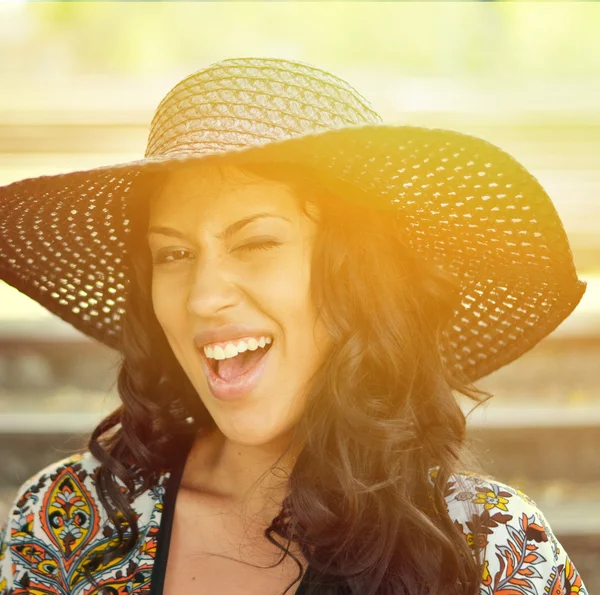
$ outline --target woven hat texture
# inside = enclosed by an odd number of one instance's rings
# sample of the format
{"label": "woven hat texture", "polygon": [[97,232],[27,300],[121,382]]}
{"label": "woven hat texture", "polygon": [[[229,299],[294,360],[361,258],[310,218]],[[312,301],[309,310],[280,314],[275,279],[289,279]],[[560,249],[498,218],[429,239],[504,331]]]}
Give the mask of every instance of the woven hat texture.
{"label": "woven hat texture", "polygon": [[375,208],[390,210],[404,222],[403,232],[411,248],[456,276],[461,288],[461,301],[445,330],[441,347],[446,363],[455,375],[474,381],[507,364],[534,346],[572,312],[585,290],[585,283],[578,279],[565,231],[550,198],[535,178],[508,153],[482,139],[450,130],[385,125],[364,97],[340,78],[302,62],[265,58],[225,59],[180,81],[159,104],[151,124],[145,157],[137,161],[59,175],[22,180],[0,188],[0,277],[84,333],[119,350],[120,321],[126,309],[129,278],[127,256],[134,200],[144,200],[144,176],[183,161],[234,156],[253,161],[292,163],[313,168],[321,181],[335,191],[342,184]]}

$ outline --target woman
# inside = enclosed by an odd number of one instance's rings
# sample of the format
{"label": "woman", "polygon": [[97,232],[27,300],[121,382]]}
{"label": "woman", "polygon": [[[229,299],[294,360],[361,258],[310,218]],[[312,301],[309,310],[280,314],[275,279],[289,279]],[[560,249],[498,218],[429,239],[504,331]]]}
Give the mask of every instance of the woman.
{"label": "woman", "polygon": [[478,473],[464,446],[465,420],[452,391],[483,400],[472,382],[515,359],[555,328],[577,304],[586,286],[577,278],[566,237],[550,200],[532,176],[507,154],[483,140],[449,131],[384,125],[365,99],[343,80],[309,65],[285,60],[247,58],[224,60],[181,81],[160,103],[153,121],[144,161],[19,182],[1,189],[2,278],[84,332],[121,352],[118,388],[123,404],[94,430],[87,450],[44,469],[22,485],[4,527],[0,581],[1,593],[222,593],[228,595],[297,593],[410,594],[586,594],[582,580],[536,504],[521,491]]}

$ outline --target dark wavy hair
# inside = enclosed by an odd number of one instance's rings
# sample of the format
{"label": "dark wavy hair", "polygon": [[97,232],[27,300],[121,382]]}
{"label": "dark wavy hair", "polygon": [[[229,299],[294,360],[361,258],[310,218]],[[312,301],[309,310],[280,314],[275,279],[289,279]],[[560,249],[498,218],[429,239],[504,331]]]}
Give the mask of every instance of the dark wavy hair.
{"label": "dark wavy hair", "polygon": [[[373,207],[353,188],[336,185],[305,167],[244,162],[238,157],[235,170],[246,180],[274,180],[288,185],[307,216],[315,217],[309,206],[318,205],[318,226],[311,271],[311,297],[334,345],[308,384],[304,415],[296,427],[293,445],[303,445],[288,478],[289,492],[264,536],[284,552],[278,564],[289,554],[299,567],[299,576],[284,593],[302,578],[302,564],[288,548],[291,543],[298,545],[309,564],[307,571],[308,586],[320,594],[401,595],[477,595],[484,567],[477,533],[470,544],[449,516],[446,504],[449,481],[464,469],[479,471],[479,461],[465,443],[466,420],[454,393],[460,393],[481,404],[486,393],[454,377],[444,365],[440,349],[443,328],[460,299],[454,276],[417,255],[403,239],[401,217],[388,209]],[[114,547],[86,564],[86,576],[97,587],[92,573],[133,548],[140,536],[131,501],[153,485],[165,470],[170,470],[197,433],[216,426],[173,353],[153,311],[151,300],[152,265],[145,235],[151,193],[157,189],[164,174],[156,174],[138,195],[143,199],[135,206],[128,252],[131,274],[126,310],[122,319],[121,360],[117,383],[122,404],[95,428],[87,447],[100,462],[96,476],[99,496],[118,532]],[[231,177],[231,170],[214,161],[213,169]],[[273,537],[273,533],[287,541],[286,547]]]}

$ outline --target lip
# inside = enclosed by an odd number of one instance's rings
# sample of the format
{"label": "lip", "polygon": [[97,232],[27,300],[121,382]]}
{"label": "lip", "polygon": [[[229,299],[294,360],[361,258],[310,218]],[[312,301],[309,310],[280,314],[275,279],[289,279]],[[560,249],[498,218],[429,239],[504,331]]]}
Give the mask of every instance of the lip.
{"label": "lip", "polygon": [[230,324],[214,328],[205,330],[194,335],[194,343],[197,349],[202,350],[205,345],[237,340],[253,336],[255,337],[266,336],[273,337],[273,334],[267,330],[242,324]]}
{"label": "lip", "polygon": [[215,374],[208,362],[202,349],[198,350],[207,379],[210,391],[215,398],[226,401],[238,399],[246,395],[256,388],[262,378],[266,364],[274,347],[271,347],[256,366],[232,382],[226,382]]}

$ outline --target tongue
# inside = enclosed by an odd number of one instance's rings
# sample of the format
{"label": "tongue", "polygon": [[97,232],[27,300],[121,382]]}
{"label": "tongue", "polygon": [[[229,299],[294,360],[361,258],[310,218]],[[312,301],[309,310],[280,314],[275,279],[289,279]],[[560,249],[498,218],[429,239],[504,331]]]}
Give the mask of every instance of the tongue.
{"label": "tongue", "polygon": [[249,350],[234,357],[222,360],[217,360],[217,368],[216,372],[220,378],[228,382],[231,382],[247,372],[257,364],[266,353],[267,349],[259,348],[254,351]]}

